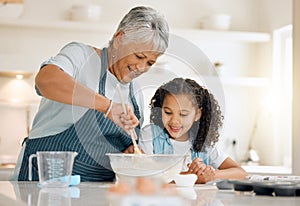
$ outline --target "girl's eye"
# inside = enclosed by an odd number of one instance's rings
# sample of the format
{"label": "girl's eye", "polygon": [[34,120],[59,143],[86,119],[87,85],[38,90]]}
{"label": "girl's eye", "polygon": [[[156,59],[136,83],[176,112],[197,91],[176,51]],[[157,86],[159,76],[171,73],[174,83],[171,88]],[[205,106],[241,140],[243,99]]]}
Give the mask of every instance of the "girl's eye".
{"label": "girl's eye", "polygon": [[182,117],[188,116],[188,114],[181,114]]}

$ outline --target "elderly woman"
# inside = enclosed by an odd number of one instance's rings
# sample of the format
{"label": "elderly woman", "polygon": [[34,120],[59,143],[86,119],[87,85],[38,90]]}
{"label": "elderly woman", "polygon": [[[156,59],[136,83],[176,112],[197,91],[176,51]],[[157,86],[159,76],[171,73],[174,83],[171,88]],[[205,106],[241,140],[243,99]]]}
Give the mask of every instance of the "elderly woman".
{"label": "elderly woman", "polygon": [[[139,128],[143,120],[143,97],[140,90],[133,80],[150,69],[160,55],[164,53],[168,46],[169,31],[167,22],[157,11],[148,7],[140,6],[132,9],[122,19],[107,48],[99,49],[82,43],[72,42],[63,47],[57,55],[42,63],[41,68],[35,79],[37,93],[42,96],[39,110],[34,119],[32,129],[28,137],[24,140],[23,145],[12,180],[28,180],[28,160],[30,155],[40,151],[75,151],[79,154],[74,161],[73,174],[80,175],[82,181],[114,181],[115,175],[111,170],[106,153],[120,152],[133,153],[132,141],[129,135],[129,130]],[[119,86],[126,104],[127,114],[123,113],[120,97],[116,91],[116,86]],[[33,180],[38,180],[37,163],[33,161]]]}

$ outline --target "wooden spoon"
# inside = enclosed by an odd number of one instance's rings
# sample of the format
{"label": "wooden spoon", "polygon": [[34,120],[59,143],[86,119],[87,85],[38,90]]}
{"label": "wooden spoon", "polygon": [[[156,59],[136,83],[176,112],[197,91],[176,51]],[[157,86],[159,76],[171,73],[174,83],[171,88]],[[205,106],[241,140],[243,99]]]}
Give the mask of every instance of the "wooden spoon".
{"label": "wooden spoon", "polygon": [[[131,129],[130,131],[130,135],[133,143],[134,149],[134,154],[142,154],[142,153],[137,144],[135,140],[137,137],[136,133],[134,129]],[[127,112],[123,98],[119,85],[117,85],[117,88],[116,86],[119,95],[119,99],[120,98],[123,110],[124,113],[127,114]]]}

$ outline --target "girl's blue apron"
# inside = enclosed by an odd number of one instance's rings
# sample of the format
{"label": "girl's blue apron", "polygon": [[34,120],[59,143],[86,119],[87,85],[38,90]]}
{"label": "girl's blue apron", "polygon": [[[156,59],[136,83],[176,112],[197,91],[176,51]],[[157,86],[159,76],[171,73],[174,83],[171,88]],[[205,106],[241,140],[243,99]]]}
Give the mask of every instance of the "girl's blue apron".
{"label": "girl's blue apron", "polygon": [[[114,181],[115,175],[111,168],[108,157],[104,154],[109,153],[118,153],[128,148],[132,144],[131,139],[123,130],[107,118],[104,117],[104,114],[90,108],[78,121],[69,128],[58,134],[40,138],[32,139],[26,138],[26,146],[18,178],[19,181],[28,181],[28,160],[30,155],[34,154],[38,151],[74,151],[79,152],[75,160],[72,173],[81,176],[81,181]],[[107,49],[103,47],[101,61],[101,74],[99,84],[99,93],[105,96],[105,85],[107,73]],[[134,108],[134,112],[138,119],[140,119],[139,107],[138,106],[134,95],[132,83],[130,83],[130,95]],[[35,158],[33,160],[33,173],[32,180],[37,181],[38,177],[37,162]]]}

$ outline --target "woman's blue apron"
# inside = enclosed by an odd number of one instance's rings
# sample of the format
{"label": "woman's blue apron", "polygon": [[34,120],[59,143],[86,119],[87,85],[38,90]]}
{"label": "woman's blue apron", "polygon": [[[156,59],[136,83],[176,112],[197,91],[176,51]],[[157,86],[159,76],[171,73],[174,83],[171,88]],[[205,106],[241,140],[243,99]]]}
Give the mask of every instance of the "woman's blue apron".
{"label": "woman's blue apron", "polygon": [[[128,148],[132,143],[131,138],[119,127],[110,120],[104,117],[104,114],[90,108],[78,121],[69,128],[58,134],[36,139],[26,139],[26,146],[18,178],[19,181],[28,181],[28,160],[30,155],[34,154],[38,151],[74,151],[79,152],[75,160],[72,173],[81,176],[81,181],[114,181],[115,175],[111,168],[108,157],[104,154],[109,153],[118,153]],[[101,74],[99,84],[99,93],[105,96],[105,85],[107,73],[107,50],[105,47],[102,51],[101,64]],[[130,95],[134,108],[134,112],[138,119],[140,119],[139,107],[138,106],[134,95],[132,83],[130,83]],[[34,157],[32,166],[33,173],[32,180],[37,181],[38,177],[37,162]]]}

